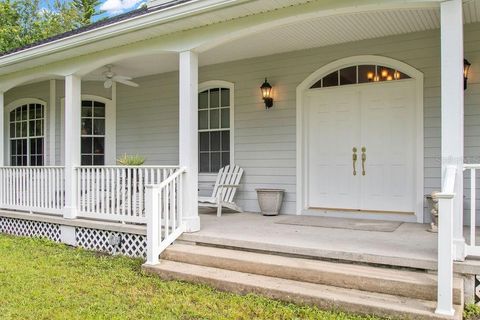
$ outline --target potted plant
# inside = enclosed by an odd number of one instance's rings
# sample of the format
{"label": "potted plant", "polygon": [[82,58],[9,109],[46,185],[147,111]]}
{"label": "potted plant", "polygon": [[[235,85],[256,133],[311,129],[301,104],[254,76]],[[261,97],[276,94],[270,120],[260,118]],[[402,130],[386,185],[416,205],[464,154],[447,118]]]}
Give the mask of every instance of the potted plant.
{"label": "potted plant", "polygon": [[[137,154],[135,155],[129,155],[125,154],[116,160],[120,164],[128,167],[132,167],[139,166],[143,165],[146,159],[144,157]],[[140,177],[138,173],[134,175],[133,171],[136,168],[132,168],[132,170],[126,170],[126,180],[124,184],[126,185],[126,181],[130,181],[130,189],[133,197],[134,193],[140,191],[140,185],[143,189],[143,181],[140,181]],[[133,180],[136,175],[136,181]]]}

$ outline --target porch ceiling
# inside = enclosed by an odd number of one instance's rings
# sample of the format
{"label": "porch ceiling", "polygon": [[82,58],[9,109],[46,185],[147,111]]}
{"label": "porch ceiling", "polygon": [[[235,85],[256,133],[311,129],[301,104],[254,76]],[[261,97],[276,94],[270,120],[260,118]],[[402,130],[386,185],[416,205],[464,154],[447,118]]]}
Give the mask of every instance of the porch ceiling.
{"label": "porch ceiling", "polygon": [[[217,45],[208,48],[204,47],[199,48],[200,53],[199,62],[201,66],[243,59],[318,47],[328,46],[343,43],[410,33],[415,32],[438,29],[440,25],[440,12],[438,7],[420,7],[416,8],[372,11],[324,16],[317,17],[290,23],[264,30],[252,30],[248,34],[232,35]],[[114,63],[114,69],[116,73],[130,76],[134,78],[178,70],[178,55],[174,53],[163,53],[125,59]],[[464,23],[474,23],[480,21],[480,0],[472,0],[464,3]],[[91,73],[86,79],[95,79],[100,77],[105,68],[99,68]]]}
{"label": "porch ceiling", "polygon": [[[335,15],[320,17],[288,24],[269,30],[252,34],[226,42],[216,47],[205,51],[200,57],[201,66],[211,64],[292,51],[333,45],[343,43],[390,36],[436,29],[440,29],[440,9],[437,7],[386,10]],[[480,0],[471,0],[464,3],[464,20],[466,24],[480,22]]]}

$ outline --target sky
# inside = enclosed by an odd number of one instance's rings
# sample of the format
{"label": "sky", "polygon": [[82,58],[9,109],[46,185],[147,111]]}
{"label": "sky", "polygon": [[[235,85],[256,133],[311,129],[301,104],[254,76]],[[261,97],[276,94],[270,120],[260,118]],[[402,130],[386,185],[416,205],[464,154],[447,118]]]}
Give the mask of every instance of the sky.
{"label": "sky", "polygon": [[[97,16],[94,19],[96,20],[107,17],[113,16],[133,10],[141,6],[147,0],[101,0],[101,4],[99,9],[105,11],[105,14]],[[41,6],[44,8],[48,8],[49,4],[54,2],[52,0],[41,0]],[[63,1],[69,1],[65,0]]]}

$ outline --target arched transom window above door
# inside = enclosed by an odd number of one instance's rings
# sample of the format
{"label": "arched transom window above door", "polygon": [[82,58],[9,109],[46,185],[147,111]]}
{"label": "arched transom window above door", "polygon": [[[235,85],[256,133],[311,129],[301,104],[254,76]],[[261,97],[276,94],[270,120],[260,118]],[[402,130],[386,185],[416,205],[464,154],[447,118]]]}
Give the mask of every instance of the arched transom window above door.
{"label": "arched transom window above door", "polygon": [[311,86],[311,89],[349,85],[367,83],[371,83],[389,81],[395,81],[412,78],[410,76],[396,69],[380,65],[366,64],[354,65],[338,69],[326,75]]}
{"label": "arched transom window above door", "polygon": [[40,103],[25,103],[11,110],[9,116],[9,131],[10,165],[15,166],[40,166],[44,165],[44,150],[45,128],[45,105]]}

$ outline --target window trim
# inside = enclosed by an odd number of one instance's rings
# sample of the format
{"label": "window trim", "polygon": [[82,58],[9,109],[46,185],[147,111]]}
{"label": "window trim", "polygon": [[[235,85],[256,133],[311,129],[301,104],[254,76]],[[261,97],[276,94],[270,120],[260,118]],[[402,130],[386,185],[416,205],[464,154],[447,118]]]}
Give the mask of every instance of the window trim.
{"label": "window trim", "polygon": [[[198,94],[206,90],[218,88],[225,88],[230,90],[230,142],[230,165],[234,165],[234,119],[234,100],[235,102],[234,95],[235,95],[234,91],[235,85],[231,82],[220,80],[209,80],[211,81],[206,81],[199,84],[198,87],[197,100],[198,98]],[[199,174],[205,177],[210,176],[217,176],[217,172],[200,172],[199,170]],[[199,150],[200,146],[198,146],[197,153],[199,157],[200,152]],[[198,139],[199,130],[197,127],[197,137]]]}
{"label": "window trim", "polygon": [[[49,160],[52,155],[48,155],[49,147],[48,149],[49,144],[50,120],[48,117],[49,113],[49,106],[46,101],[40,99],[34,98],[22,98],[13,101],[6,106],[4,110],[4,135],[7,139],[6,138],[7,145],[6,156],[7,158],[5,162],[10,166],[12,166],[11,160],[10,127],[10,112],[19,107],[30,104],[40,104],[44,106],[44,113],[43,117],[44,121],[44,128],[43,137],[44,141],[43,166],[46,166]],[[30,162],[30,159],[27,160]]]}
{"label": "window trim", "polygon": [[[105,149],[104,153],[105,157],[105,165],[115,165],[117,157],[116,150],[116,105],[115,100],[99,96],[87,94],[81,94],[81,101],[86,100],[97,101],[105,104],[106,108],[105,118]],[[65,136],[64,138],[65,124],[64,118],[65,114],[65,98],[61,98],[61,150],[60,155],[61,163],[64,164]]]}

